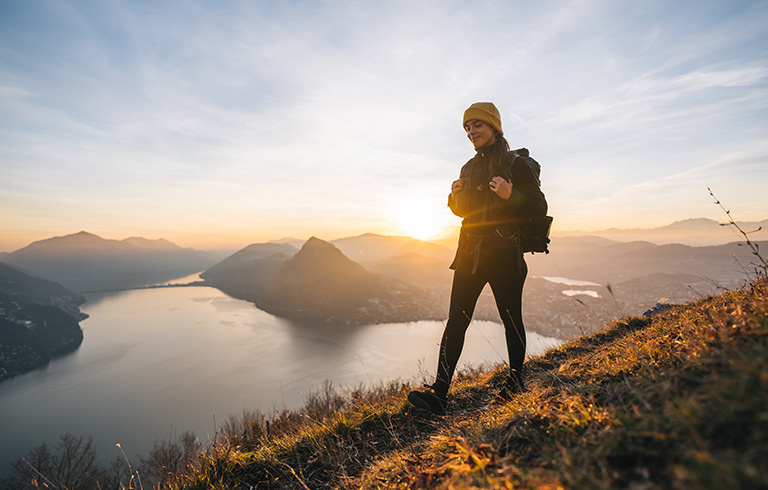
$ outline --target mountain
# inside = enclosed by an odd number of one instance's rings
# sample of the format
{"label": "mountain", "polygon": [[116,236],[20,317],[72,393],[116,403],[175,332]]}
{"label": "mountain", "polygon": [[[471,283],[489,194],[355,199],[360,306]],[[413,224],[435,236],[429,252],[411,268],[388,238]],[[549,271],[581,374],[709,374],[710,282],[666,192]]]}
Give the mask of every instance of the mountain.
{"label": "mountain", "polygon": [[273,309],[281,310],[287,316],[305,316],[316,317],[324,313],[337,316],[348,310],[366,306],[369,299],[378,298],[386,294],[385,289],[379,278],[348,258],[338,248],[327,242],[313,237],[308,240],[297,254],[283,265],[279,273],[274,279],[265,296],[266,303]]}
{"label": "mountain", "polygon": [[284,263],[298,252],[298,248],[286,243],[271,243],[252,244],[219,262],[204,271],[200,276],[206,283],[219,289],[235,297],[255,302],[263,295],[265,290]]}
{"label": "mountain", "polygon": [[27,274],[10,265],[0,262],[0,295],[8,300],[14,301],[23,304],[39,304],[56,306],[79,320],[87,317],[79,311],[79,306],[85,302],[85,298],[81,294],[66,288],[61,284]]}
{"label": "mountain", "polygon": [[269,240],[268,244],[288,244],[292,246],[297,250],[301,248],[306,241],[306,239],[302,239],[293,237],[285,237],[275,240]]}
{"label": "mountain", "polygon": [[416,253],[421,255],[444,259],[452,257],[453,251],[449,248],[439,244],[415,239],[409,237],[393,236],[387,236],[370,233],[362,235],[334,240],[330,242],[340,250],[348,257],[357,262],[367,262],[381,260],[408,253]]}
{"label": "mountain", "polygon": [[[305,322],[332,322],[338,324],[381,323],[432,318],[437,315],[436,310],[428,306],[434,303],[425,289],[368,271],[332,244],[312,236],[293,257],[288,254],[287,244],[258,244],[247,247],[201,274],[206,283],[219,288],[233,296],[251,301],[261,309],[278,316]],[[268,255],[267,250],[276,252]]]}
{"label": "mountain", "polygon": [[[181,247],[165,239],[148,239],[141,237],[130,237],[122,240],[122,243],[129,244],[142,249],[151,250],[174,251],[183,250]],[[186,250],[192,250],[191,248]]]}
{"label": "mountain", "polygon": [[[721,245],[732,242],[744,240],[742,236],[732,225],[724,225],[717,221],[705,218],[694,218],[677,221],[661,227],[645,229],[638,228],[630,229],[624,229],[614,228],[593,232],[566,231],[554,233],[554,238],[561,239],[565,237],[580,237],[588,235],[592,235],[619,241],[634,241],[638,240],[647,241],[657,244],[680,243],[695,246],[702,246]],[[750,234],[750,240],[768,240],[768,219],[757,222],[736,222],[746,233],[755,232]]]}
{"label": "mountain", "polygon": [[449,267],[451,259],[441,259],[412,252],[408,252],[403,254],[371,262],[366,262],[362,264],[369,271],[392,277],[405,282],[425,286],[446,285],[450,284],[453,272]]}
{"label": "mountain", "polygon": [[7,264],[0,263],[0,380],[8,378],[46,364],[51,358],[71,351],[77,348],[84,339],[78,321],[87,317],[77,307],[86,300],[79,294],[69,290],[59,284],[29,275]]}
{"label": "mountain", "polygon": [[[282,317],[323,321],[384,323],[397,320],[445,319],[448,309],[452,272],[448,267],[454,251],[442,246],[432,247],[408,238],[367,234],[328,242],[312,237],[298,253],[292,245],[272,243],[251,245],[202,273],[205,282],[233,296],[251,301],[260,308]],[[527,328],[545,335],[567,338],[597,328],[601,322],[627,314],[639,314],[661,302],[681,302],[743,284],[752,271],[749,264],[755,261],[751,251],[737,242],[724,245],[700,247],[677,244],[658,245],[648,241],[621,242],[598,236],[560,237],[552,242],[550,254],[526,254],[530,274],[524,292],[524,317]],[[498,313],[492,296],[488,289],[479,298],[474,319],[498,321]],[[593,282],[576,287],[556,278]],[[429,255],[413,252],[397,253],[408,250],[428,250]],[[352,261],[348,253],[369,260]],[[398,297],[389,293],[395,290],[408,291]],[[765,249],[768,243],[757,243]]]}
{"label": "mountain", "polygon": [[35,242],[21,249],[6,255],[5,261],[35,275],[54,280],[69,288],[82,291],[87,290],[114,289],[141,286],[167,280],[201,271],[216,262],[216,256],[205,252],[182,248],[164,239],[150,240],[138,236],[119,241],[103,238],[83,231],[75,234],[51,238]]}
{"label": "mountain", "polygon": [[[679,244],[658,245],[645,241],[623,242],[596,240],[592,237],[577,238],[573,237],[553,240],[548,255],[538,254],[525,256],[529,267],[536,275],[568,277],[605,284],[637,278],[656,273],[677,274],[691,274],[716,282],[721,282],[725,285],[744,280],[751,269],[750,263],[754,262],[755,257],[749,248],[738,242],[715,246],[701,246],[697,247]],[[768,242],[755,242],[764,251],[768,246]]]}

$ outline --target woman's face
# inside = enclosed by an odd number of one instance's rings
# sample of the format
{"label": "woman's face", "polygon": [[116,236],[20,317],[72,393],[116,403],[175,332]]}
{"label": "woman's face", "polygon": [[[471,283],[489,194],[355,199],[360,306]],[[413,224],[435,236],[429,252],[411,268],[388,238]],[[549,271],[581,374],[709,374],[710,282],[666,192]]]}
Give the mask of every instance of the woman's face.
{"label": "woman's face", "polygon": [[488,124],[479,120],[471,120],[466,123],[465,128],[468,137],[475,149],[477,149],[495,143],[497,131]]}

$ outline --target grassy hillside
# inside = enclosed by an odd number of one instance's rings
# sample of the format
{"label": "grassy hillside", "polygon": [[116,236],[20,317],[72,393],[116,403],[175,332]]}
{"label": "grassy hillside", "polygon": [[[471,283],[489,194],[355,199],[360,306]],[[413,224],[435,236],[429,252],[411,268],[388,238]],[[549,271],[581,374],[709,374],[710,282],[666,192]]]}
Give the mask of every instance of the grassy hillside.
{"label": "grassy hillside", "polygon": [[494,396],[503,379],[503,368],[462,373],[452,387],[452,400],[446,417],[437,417],[415,409],[404,400],[409,386],[396,383],[340,396],[330,386],[311,397],[302,413],[284,413],[269,420],[255,412],[230,421],[212,446],[161,478],[165,486],[178,489],[321,488],[503,488],[507,489],[694,488],[768,488],[768,368],[768,283],[763,280],[744,290],[673,307],[649,317],[633,317],[609,325],[604,331],[572,342],[529,361],[526,376],[529,390],[507,403],[495,403]]}

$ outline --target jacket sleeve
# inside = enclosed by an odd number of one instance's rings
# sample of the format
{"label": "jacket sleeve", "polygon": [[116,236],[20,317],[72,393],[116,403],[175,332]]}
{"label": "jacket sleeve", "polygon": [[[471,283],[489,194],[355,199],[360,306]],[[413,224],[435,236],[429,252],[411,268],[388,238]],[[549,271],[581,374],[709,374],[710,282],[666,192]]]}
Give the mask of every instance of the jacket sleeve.
{"label": "jacket sleeve", "polygon": [[537,178],[534,174],[529,165],[524,159],[531,157],[520,156],[513,162],[511,172],[512,176],[513,188],[509,199],[505,200],[500,198],[494,202],[495,209],[498,214],[510,217],[542,216],[546,214],[548,206],[544,195],[541,189]]}
{"label": "jacket sleeve", "polygon": [[[455,197],[453,193],[449,193],[448,198],[448,206],[455,215],[462,218],[466,217],[467,211],[464,200],[465,194],[464,190],[456,192]],[[461,169],[459,178],[467,182],[467,163]]]}

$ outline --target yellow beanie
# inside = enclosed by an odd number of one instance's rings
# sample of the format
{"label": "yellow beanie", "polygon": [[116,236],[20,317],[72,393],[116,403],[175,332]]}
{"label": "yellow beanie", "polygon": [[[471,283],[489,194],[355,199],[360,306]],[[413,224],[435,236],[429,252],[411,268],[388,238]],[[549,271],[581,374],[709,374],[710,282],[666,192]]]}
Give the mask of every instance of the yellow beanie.
{"label": "yellow beanie", "polygon": [[464,113],[462,126],[464,127],[469,120],[480,120],[492,126],[501,135],[503,135],[500,113],[494,104],[490,102],[478,102],[472,104]]}

